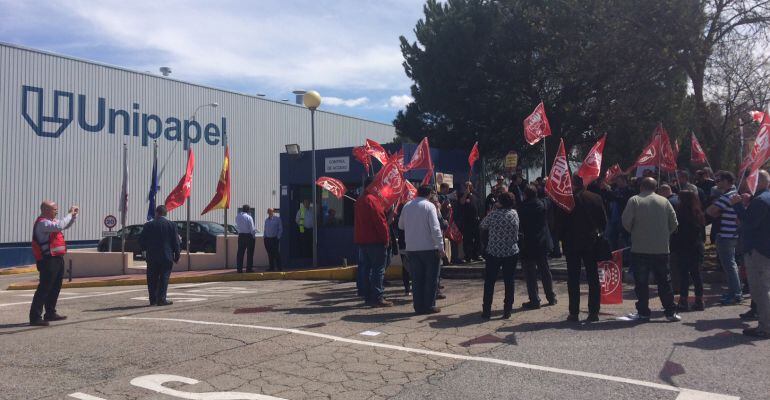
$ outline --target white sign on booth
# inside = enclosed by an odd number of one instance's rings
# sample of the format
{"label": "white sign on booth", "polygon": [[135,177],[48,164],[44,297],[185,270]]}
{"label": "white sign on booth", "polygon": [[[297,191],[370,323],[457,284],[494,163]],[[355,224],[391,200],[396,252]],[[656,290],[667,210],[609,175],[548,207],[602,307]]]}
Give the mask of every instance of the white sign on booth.
{"label": "white sign on booth", "polygon": [[334,173],[349,172],[350,168],[350,157],[329,157],[325,158],[325,173]]}

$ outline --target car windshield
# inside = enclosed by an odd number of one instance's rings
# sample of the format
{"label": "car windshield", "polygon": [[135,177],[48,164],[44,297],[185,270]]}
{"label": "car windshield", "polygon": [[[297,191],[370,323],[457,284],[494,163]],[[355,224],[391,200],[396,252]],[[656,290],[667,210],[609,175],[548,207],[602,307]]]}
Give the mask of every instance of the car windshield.
{"label": "car windshield", "polygon": [[207,231],[211,233],[216,235],[219,234],[224,234],[224,227],[220,224],[212,222],[199,222]]}

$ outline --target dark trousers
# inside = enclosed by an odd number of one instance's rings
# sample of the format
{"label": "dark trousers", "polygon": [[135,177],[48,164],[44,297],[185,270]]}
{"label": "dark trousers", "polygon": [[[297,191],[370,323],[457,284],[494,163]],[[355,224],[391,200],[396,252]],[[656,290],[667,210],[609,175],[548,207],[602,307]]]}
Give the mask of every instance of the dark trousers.
{"label": "dark trousers", "polygon": [[556,298],[553,288],[552,275],[548,262],[547,254],[543,254],[539,256],[529,257],[522,257],[522,266],[525,271],[526,275],[528,295],[530,302],[537,303],[541,302],[538,292],[538,286],[537,279],[539,273],[546,299],[550,302]]}
{"label": "dark trousers", "polygon": [[571,250],[565,249],[565,256],[567,264],[568,276],[569,312],[572,316],[580,313],[580,284],[581,268],[585,268],[587,281],[589,290],[588,301],[588,309],[590,314],[598,314],[600,310],[600,287],[597,264],[595,257],[589,249]]}
{"label": "dark trousers", "polygon": [[305,228],[304,232],[299,232],[299,253],[301,257],[306,258],[312,258],[313,254],[313,229],[309,229]]}
{"label": "dark trousers", "polygon": [[384,277],[385,269],[389,260],[388,250],[384,244],[364,244],[359,246],[359,262],[357,280],[359,290],[359,294],[371,303],[376,303],[383,300],[384,288]]}
{"label": "dark trousers", "polygon": [[42,319],[42,312],[44,308],[46,315],[52,315],[56,313],[56,306],[61,288],[63,279],[64,269],[64,260],[60,255],[55,257],[45,257],[36,264],[39,275],[39,283],[34,295],[30,309],[29,316],[30,321],[36,321]]}
{"label": "dark trousers", "polygon": [[518,257],[517,255],[506,257],[498,257],[487,254],[485,261],[485,278],[483,298],[483,308],[485,312],[491,310],[494,292],[494,287],[499,273],[502,268],[502,273],[505,290],[504,301],[504,310],[511,311],[514,299],[514,273],[516,266]]}
{"label": "dark trousers", "polygon": [[149,298],[150,304],[156,304],[160,302],[166,301],[166,296],[170,275],[172,271],[173,262],[169,261],[164,261],[162,262],[147,262],[147,270],[146,272]]}
{"label": "dark trousers", "polygon": [[639,314],[645,316],[650,316],[651,312],[649,308],[649,280],[650,270],[654,275],[657,283],[658,293],[662,304],[665,310],[665,314],[669,316],[674,314],[676,309],[671,283],[669,262],[669,258],[668,254],[649,254],[631,253],[631,260],[633,267],[633,271],[635,282],[635,292],[637,297],[636,308]]}
{"label": "dark trousers", "polygon": [[700,246],[680,250],[676,252],[676,262],[679,278],[679,288],[680,300],[688,299],[690,282],[691,280],[694,288],[694,294],[697,299],[703,297],[703,282],[701,274],[701,267],[704,257],[704,246],[701,242]]}
{"label": "dark trousers", "polygon": [[264,237],[264,245],[268,256],[269,262],[269,270],[281,270],[280,252],[279,239],[278,237]]}
{"label": "dark trousers", "polygon": [[435,300],[437,291],[440,260],[437,250],[428,250],[426,251],[413,251],[407,252],[409,269],[410,269],[412,280],[413,302],[414,310],[418,313],[426,312],[435,306]]}
{"label": "dark trousers", "polygon": [[478,224],[464,227],[462,231],[463,239],[463,248],[465,260],[468,261],[479,258],[480,254],[480,234]]}
{"label": "dark trousers", "polygon": [[253,262],[255,246],[255,237],[251,234],[239,234],[238,237],[237,262],[237,269],[240,273],[243,269],[244,254],[246,254],[247,262],[247,270],[253,270]]}
{"label": "dark trousers", "polygon": [[408,256],[403,249],[400,255],[402,263],[402,280],[405,291],[408,292],[411,290],[411,285],[409,269],[408,262]]}

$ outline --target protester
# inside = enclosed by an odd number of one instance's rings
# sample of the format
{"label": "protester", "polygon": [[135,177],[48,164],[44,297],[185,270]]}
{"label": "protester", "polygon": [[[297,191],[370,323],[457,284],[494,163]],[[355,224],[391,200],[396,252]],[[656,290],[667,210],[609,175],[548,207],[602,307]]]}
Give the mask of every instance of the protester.
{"label": "protester", "polygon": [[359,247],[359,255],[358,266],[361,279],[359,291],[367,304],[374,307],[390,307],[393,303],[384,299],[384,289],[383,282],[385,269],[389,261],[388,248],[390,244],[389,228],[386,215],[381,202],[377,195],[367,191],[356,200],[355,207],[354,241]]}
{"label": "protester", "polygon": [[280,239],[282,235],[282,223],[280,217],[276,216],[274,208],[268,208],[267,211],[268,216],[264,222],[264,244],[269,260],[269,267],[268,271],[281,271],[280,248]]}
{"label": "protester", "polygon": [[520,240],[519,244],[522,267],[526,274],[527,286],[529,301],[522,304],[524,309],[535,309],[540,308],[541,300],[538,294],[537,276],[540,275],[545,295],[549,305],[555,305],[557,301],[556,296],[553,290],[552,276],[548,262],[548,254],[551,250],[552,245],[548,227],[546,206],[537,196],[537,188],[533,185],[528,185],[524,190],[524,202],[518,207],[520,219]]}
{"label": "protester", "polygon": [[679,192],[680,203],[675,207],[677,220],[679,224],[677,230],[672,237],[672,253],[676,255],[676,262],[679,278],[679,292],[678,311],[689,311],[689,287],[691,279],[693,285],[695,298],[692,309],[696,311],[704,311],[703,292],[703,283],[700,270],[704,259],[705,227],[705,219],[703,209],[696,192],[687,189]]}
{"label": "protester", "polygon": [[622,218],[624,228],[631,233],[631,260],[634,269],[635,291],[637,298],[636,308],[638,312],[627,316],[633,320],[646,321],[650,320],[651,311],[649,307],[649,278],[650,270],[654,273],[660,299],[665,311],[666,320],[673,322],[681,321],[681,317],[676,313],[676,306],[671,285],[669,258],[670,249],[669,244],[670,236],[677,228],[678,224],[675,211],[670,202],[662,196],[654,193],[658,183],[650,177],[642,179],[640,186],[641,193],[630,199],[623,213]]}
{"label": "protester", "polygon": [[585,268],[589,290],[588,301],[589,314],[586,322],[594,322],[599,320],[600,302],[600,288],[598,272],[597,257],[595,253],[595,247],[598,239],[605,227],[607,220],[601,197],[584,189],[582,177],[573,175],[573,190],[575,202],[575,207],[569,214],[560,207],[556,207],[555,230],[563,243],[563,250],[566,258],[568,273],[569,312],[568,321],[575,322],[579,320],[580,304],[580,282],[581,268]]}
{"label": "protester", "polygon": [[301,204],[299,209],[295,217],[295,222],[299,231],[299,243],[300,254],[302,257],[309,258],[313,256],[313,231],[314,227],[313,214],[314,211],[310,204],[310,200],[305,199]]}
{"label": "protester", "polygon": [[668,184],[662,183],[658,188],[657,194],[665,198],[670,202],[672,206],[676,207],[679,201],[678,195],[673,192],[672,187]]}
{"label": "protester", "polygon": [[621,216],[626,206],[628,201],[635,193],[628,184],[628,177],[625,175],[620,175],[613,178],[614,188],[605,193],[608,205],[608,214],[609,220],[605,232],[605,236],[610,243],[612,250],[624,248],[630,245],[630,238],[627,232],[623,229],[622,225]]}
{"label": "protester", "polygon": [[517,242],[519,231],[519,216],[514,208],[515,204],[514,196],[510,193],[504,193],[499,196],[499,207],[490,212],[481,222],[480,227],[486,234],[488,238],[486,245],[486,262],[482,318],[487,319],[491,318],[491,309],[495,283],[501,267],[505,289],[503,319],[510,319],[514,297],[514,273],[517,261],[519,250]]}
{"label": "protester", "polygon": [[502,192],[500,187],[494,186],[491,190],[490,194],[486,197],[485,204],[485,211],[487,214],[493,210],[497,204],[497,200],[499,196]]}
{"label": "protester", "polygon": [[405,233],[405,241],[409,267],[412,277],[413,306],[416,314],[433,314],[441,311],[435,304],[437,290],[440,261],[444,254],[444,242],[435,206],[428,199],[434,190],[426,184],[418,188],[417,197],[405,205],[400,216],[398,225]]}
{"label": "protester", "polygon": [[[442,210],[441,204],[439,202],[437,196],[431,195],[431,200],[435,207],[436,207],[437,215],[442,234],[445,238],[449,225],[448,220],[448,214],[445,216]],[[441,268],[443,265],[447,265],[450,263],[445,252],[442,258],[442,262],[439,267],[438,278],[438,282],[436,298],[440,300],[446,299],[446,296],[442,293],[443,286],[441,283]]]}
{"label": "protester", "polygon": [[704,192],[704,194],[709,202],[712,194],[712,189],[716,186],[716,182],[712,177],[712,172],[710,168],[705,168],[700,170],[696,171],[696,186]]}
{"label": "protester", "polygon": [[247,264],[246,272],[253,272],[254,264],[255,237],[257,232],[255,224],[253,219],[249,213],[251,209],[249,205],[243,205],[240,212],[237,215],[235,219],[238,235],[237,261],[236,265],[238,274],[243,272],[244,256],[246,254]]}
{"label": "protester", "polygon": [[724,293],[721,300],[724,305],[736,304],[742,302],[742,289],[736,259],[736,250],[739,233],[737,215],[730,201],[731,197],[737,193],[734,183],[734,175],[726,171],[721,171],[717,174],[716,187],[723,194],[705,211],[713,218],[718,219],[719,227],[716,238],[716,245],[719,261],[726,276],[728,285],[728,292]]}
{"label": "protester", "polygon": [[[41,203],[40,209],[41,213],[33,223],[32,249],[39,275],[39,282],[33,297],[29,313],[30,326],[48,326],[49,322],[63,320],[68,318],[57,313],[56,307],[63,280],[64,270],[64,263],[63,256],[66,252],[66,243],[62,231],[70,228],[77,218],[79,211],[79,206],[71,206],[63,219],[55,219],[58,215],[58,205],[52,201],[46,200]],[[41,315],[45,309],[45,316]]]}
{"label": "protester", "polygon": [[408,263],[408,256],[406,252],[405,234],[403,230],[398,228],[398,223],[403,208],[402,204],[397,210],[397,214],[395,215],[393,223],[391,225],[391,233],[395,233],[396,237],[398,250],[402,263],[402,281],[404,288],[404,293],[408,296],[412,294],[411,285],[411,281]]}
{"label": "protester", "polygon": [[169,279],[174,263],[179,261],[181,250],[181,246],[176,224],[166,219],[167,209],[165,205],[158,205],[155,211],[155,218],[145,224],[140,236],[140,246],[146,252],[147,270],[147,281],[150,305],[164,306],[174,304],[166,298]]}
{"label": "protester", "polygon": [[[770,338],[770,192],[768,188],[770,184],[770,174],[765,170],[760,170],[757,185],[755,197],[750,202],[746,209],[743,204],[741,196],[732,196],[730,200],[742,222],[741,231],[744,242],[742,249],[745,256],[747,275],[756,316],[759,322],[757,327],[744,329],[743,333],[748,336],[766,339]],[[746,195],[745,200],[750,199]]]}
{"label": "protester", "polygon": [[463,236],[463,248],[466,262],[481,261],[479,237],[479,201],[471,182],[465,182],[465,190],[459,198],[458,215],[459,220],[457,222]]}

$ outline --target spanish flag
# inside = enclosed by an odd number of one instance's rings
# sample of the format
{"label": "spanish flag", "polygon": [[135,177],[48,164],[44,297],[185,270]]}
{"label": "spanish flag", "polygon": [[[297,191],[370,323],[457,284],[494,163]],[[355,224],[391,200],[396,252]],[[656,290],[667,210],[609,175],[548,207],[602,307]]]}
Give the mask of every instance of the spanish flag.
{"label": "spanish flag", "polygon": [[201,214],[201,216],[214,209],[229,209],[230,203],[230,171],[229,148],[228,146],[225,150],[225,155],[222,168],[215,195],[210,202],[205,208]]}

